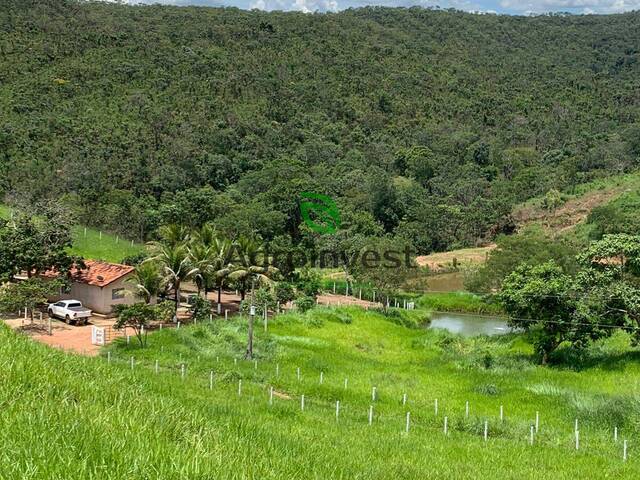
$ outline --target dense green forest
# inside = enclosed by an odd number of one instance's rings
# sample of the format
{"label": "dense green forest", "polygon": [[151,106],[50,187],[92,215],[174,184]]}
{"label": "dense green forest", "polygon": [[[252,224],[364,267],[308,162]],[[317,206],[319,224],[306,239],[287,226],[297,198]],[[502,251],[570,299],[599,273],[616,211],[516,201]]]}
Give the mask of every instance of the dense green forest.
{"label": "dense green forest", "polygon": [[56,0],[3,0],[0,4],[0,195],[10,204],[33,204],[42,200],[60,200],[80,222],[141,239],[149,239],[160,224],[178,222],[197,228],[208,221],[230,236],[257,232],[262,238],[285,245],[313,240],[313,233],[299,228],[298,197],[304,190],[327,194],[337,200],[346,233],[368,237],[388,235],[410,241],[420,253],[471,245],[513,228],[509,215],[514,204],[553,190],[568,190],[582,182],[635,169],[640,160],[640,13],[603,16],[544,16],[527,18],[420,9],[365,8],[333,14],[270,13],[224,8],[136,6]]}

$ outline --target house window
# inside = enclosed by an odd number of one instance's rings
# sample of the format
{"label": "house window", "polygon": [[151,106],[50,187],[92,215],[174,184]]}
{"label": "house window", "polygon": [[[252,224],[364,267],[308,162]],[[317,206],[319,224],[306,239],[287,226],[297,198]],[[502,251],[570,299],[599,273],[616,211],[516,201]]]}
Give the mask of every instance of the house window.
{"label": "house window", "polygon": [[125,297],[125,288],[117,288],[112,290],[112,300],[117,300],[124,299]]}

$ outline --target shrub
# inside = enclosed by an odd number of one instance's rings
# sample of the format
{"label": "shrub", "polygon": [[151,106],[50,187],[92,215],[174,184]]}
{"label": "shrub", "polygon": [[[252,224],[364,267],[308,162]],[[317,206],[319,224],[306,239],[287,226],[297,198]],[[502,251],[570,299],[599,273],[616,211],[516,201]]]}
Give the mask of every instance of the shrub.
{"label": "shrub", "polygon": [[190,307],[192,314],[192,318],[194,321],[201,322],[208,320],[210,318],[211,310],[211,303],[207,300],[199,296],[195,296],[197,297],[193,297]]}
{"label": "shrub", "polygon": [[295,295],[294,288],[292,284],[287,282],[277,282],[275,288],[275,297],[278,304],[282,305],[286,303],[295,299]]}
{"label": "shrub", "polygon": [[409,328],[414,328],[416,329],[429,323],[430,319],[426,311],[415,310],[411,311],[391,308],[380,308],[380,307],[373,310],[375,311],[383,316],[390,321],[399,325]]}
{"label": "shrub", "polygon": [[305,296],[315,298],[321,290],[321,279],[320,274],[314,271],[308,269],[304,269],[300,274],[296,286],[297,290]]}
{"label": "shrub", "polygon": [[302,312],[306,312],[314,307],[316,302],[314,297],[303,295],[305,296],[298,297],[294,302],[297,309]]}

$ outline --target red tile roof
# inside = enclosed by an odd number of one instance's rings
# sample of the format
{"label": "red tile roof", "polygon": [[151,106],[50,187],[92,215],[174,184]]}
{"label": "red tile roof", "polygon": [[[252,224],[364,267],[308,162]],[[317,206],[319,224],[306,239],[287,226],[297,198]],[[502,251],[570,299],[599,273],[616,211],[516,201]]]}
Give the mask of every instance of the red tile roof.
{"label": "red tile roof", "polygon": [[[125,265],[105,262],[92,260],[84,260],[86,268],[81,270],[76,268],[72,269],[71,273],[71,277],[74,282],[82,283],[94,286],[103,287],[129,274],[134,271],[134,267]],[[47,271],[42,275],[49,278],[53,278],[57,277],[58,273],[53,271]]]}

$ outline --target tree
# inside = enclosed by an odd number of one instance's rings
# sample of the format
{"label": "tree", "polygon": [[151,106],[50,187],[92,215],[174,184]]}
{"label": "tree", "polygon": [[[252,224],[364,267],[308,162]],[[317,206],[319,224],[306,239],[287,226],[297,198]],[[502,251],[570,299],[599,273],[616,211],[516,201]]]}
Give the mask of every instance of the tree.
{"label": "tree", "polygon": [[154,261],[144,261],[136,266],[132,276],[126,281],[134,286],[136,296],[141,299],[147,304],[152,303],[163,290],[164,286],[164,279],[158,262]]}
{"label": "tree", "polygon": [[56,270],[63,276],[67,275],[74,266],[85,267],[81,258],[69,254],[68,250],[72,245],[71,235],[68,224],[61,218],[56,210],[44,207],[40,217],[33,216],[23,212],[18,214],[13,221],[1,221],[0,226],[0,278],[12,279],[15,275],[21,272],[26,272],[27,276],[31,277],[48,270]]}
{"label": "tree", "polygon": [[578,260],[584,265],[589,266],[598,270],[612,270],[617,272],[619,276],[623,279],[629,275],[640,276],[640,236],[636,235],[622,234],[606,234],[601,240],[591,243],[589,247],[578,256]]}
{"label": "tree", "polygon": [[275,297],[278,305],[284,305],[291,301],[295,298],[295,293],[293,285],[290,283],[281,281],[276,283],[275,288]]}
{"label": "tree", "polygon": [[474,270],[465,273],[465,288],[473,292],[494,292],[499,290],[505,277],[521,264],[537,265],[552,260],[563,269],[564,273],[573,274],[578,270],[578,263],[576,259],[577,249],[570,241],[560,238],[553,238],[545,235],[543,231],[530,228],[516,235],[500,235],[496,241],[497,245],[489,254],[486,262]]}
{"label": "tree", "polygon": [[390,296],[417,276],[422,272],[414,262],[411,245],[399,239],[386,237],[378,239],[374,239],[368,242],[360,251],[357,257],[358,261],[352,264],[350,272],[356,280],[362,283],[374,285],[379,294],[379,299],[384,295]]}
{"label": "tree", "polygon": [[502,289],[498,296],[506,311],[510,316],[510,322],[512,326],[529,331],[534,331],[536,335],[535,346],[537,352],[543,365],[548,363],[549,356],[561,343],[570,338],[575,329],[575,316],[577,305],[576,295],[573,279],[568,275],[552,260],[543,264],[536,266],[523,265],[518,267],[505,278]]}
{"label": "tree", "polygon": [[161,242],[166,245],[174,247],[185,244],[189,241],[191,233],[188,227],[180,224],[167,224],[169,225],[164,225],[159,228],[158,232]]}
{"label": "tree", "polygon": [[230,259],[230,253],[232,249],[232,242],[228,239],[217,237],[214,242],[213,247],[215,252],[217,267],[214,276],[214,285],[217,291],[217,303],[220,304],[221,300],[222,290],[227,279],[232,270],[229,265]]}
{"label": "tree", "polygon": [[158,307],[142,303],[137,303],[132,305],[119,304],[114,307],[114,311],[117,315],[117,319],[114,325],[117,329],[129,327],[133,329],[141,347],[146,345],[147,332],[145,328],[158,317]]}
{"label": "tree", "polygon": [[[235,244],[236,250],[239,258],[231,260],[237,262],[230,265],[230,272],[227,277],[236,284],[241,295],[241,301],[245,300],[246,292],[251,289],[256,285],[270,285],[274,276],[279,272],[276,269],[268,264],[268,260],[261,249],[260,244],[256,239],[248,237],[241,237]],[[262,262],[260,261],[259,255],[263,255]]]}
{"label": "tree", "polygon": [[194,276],[198,291],[198,297],[203,291],[205,300],[209,289],[213,284],[218,265],[216,253],[213,247],[197,241],[192,243],[189,247],[189,254],[191,263],[197,271]]}
{"label": "tree", "polygon": [[182,282],[191,279],[199,270],[192,266],[188,248],[185,244],[164,244],[159,242],[151,243],[152,257],[145,262],[156,261],[160,264],[164,277],[164,282],[168,287],[169,290],[173,289],[174,293],[175,307],[175,315],[174,319],[177,319],[177,313],[180,302],[180,290]]}
{"label": "tree", "polygon": [[5,312],[16,312],[25,307],[30,313],[30,317],[31,323],[33,323],[35,310],[38,306],[46,303],[50,297],[59,292],[63,285],[63,281],[55,280],[49,281],[34,277],[26,280],[15,283],[8,283],[0,287],[0,311]]}

